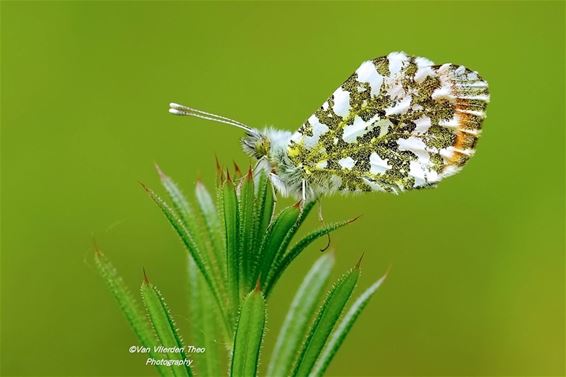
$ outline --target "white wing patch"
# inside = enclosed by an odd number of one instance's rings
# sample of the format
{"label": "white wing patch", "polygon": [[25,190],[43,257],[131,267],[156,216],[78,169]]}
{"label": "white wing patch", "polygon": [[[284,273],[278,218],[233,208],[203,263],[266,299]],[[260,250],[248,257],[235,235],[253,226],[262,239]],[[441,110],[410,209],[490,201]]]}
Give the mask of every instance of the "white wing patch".
{"label": "white wing patch", "polygon": [[387,170],[393,168],[387,162],[387,160],[382,159],[376,152],[372,152],[370,156],[370,173],[373,174],[381,174],[386,172]]}
{"label": "white wing patch", "polygon": [[403,68],[408,61],[408,58],[406,54],[402,52],[392,52],[386,57],[389,61],[389,71],[391,75],[392,76],[393,76],[399,73]]}
{"label": "white wing patch", "polygon": [[358,116],[355,116],[352,124],[345,127],[343,133],[342,139],[347,143],[352,143],[356,142],[357,138],[363,135],[368,129],[368,123]]}
{"label": "white wing patch", "polygon": [[434,77],[435,73],[432,67],[433,62],[425,58],[419,57],[415,59],[417,66],[417,70],[414,77],[415,82],[422,83],[428,76]]}
{"label": "white wing patch", "polygon": [[423,134],[427,132],[431,126],[432,125],[430,117],[426,116],[427,115],[422,115],[422,116],[414,121],[416,126],[415,129],[415,133],[419,134]]}
{"label": "white wing patch", "polygon": [[409,94],[403,98],[396,104],[393,106],[389,107],[385,109],[385,114],[386,116],[406,113],[409,109],[411,105],[412,98]]}
{"label": "white wing patch", "polygon": [[345,157],[347,158],[340,159],[338,162],[339,165],[345,169],[350,170],[353,168],[356,162],[355,160],[350,157]]}
{"label": "white wing patch", "polygon": [[380,91],[383,81],[383,76],[378,73],[375,66],[372,61],[365,61],[356,71],[357,76],[359,82],[364,83],[369,83],[371,90],[370,92],[372,96],[376,96]]}
{"label": "white wing patch", "polygon": [[350,103],[350,96],[349,92],[343,90],[342,88],[338,88],[334,93],[334,104],[333,109],[335,114],[341,117],[346,117],[349,113],[351,108]]}

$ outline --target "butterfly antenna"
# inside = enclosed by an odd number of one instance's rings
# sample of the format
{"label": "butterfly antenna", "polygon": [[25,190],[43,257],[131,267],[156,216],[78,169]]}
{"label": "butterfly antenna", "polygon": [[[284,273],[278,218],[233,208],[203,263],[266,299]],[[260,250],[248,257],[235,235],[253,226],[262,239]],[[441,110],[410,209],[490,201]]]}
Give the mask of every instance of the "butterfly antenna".
{"label": "butterfly antenna", "polygon": [[214,114],[199,110],[186,106],[175,103],[170,103],[169,113],[181,116],[191,116],[203,119],[209,120],[234,126],[243,129],[248,132],[252,132],[252,128],[243,123],[229,118]]}

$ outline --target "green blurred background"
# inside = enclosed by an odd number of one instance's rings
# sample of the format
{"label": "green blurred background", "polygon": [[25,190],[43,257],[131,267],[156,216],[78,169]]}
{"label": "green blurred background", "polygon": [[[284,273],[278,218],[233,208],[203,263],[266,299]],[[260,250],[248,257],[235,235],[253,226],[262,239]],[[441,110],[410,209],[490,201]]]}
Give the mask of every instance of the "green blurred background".
{"label": "green blurred background", "polygon": [[[324,200],[325,218],[330,221],[363,214],[359,221],[335,234],[332,240],[338,256],[336,275],[347,269],[365,252],[361,289],[391,268],[390,276],[360,319],[329,370],[331,376],[564,376],[564,2],[412,2],[314,3],[52,2],[2,2],[1,34],[2,284],[1,374],[17,376],[112,376],[155,375],[141,355],[130,355],[126,349],[137,342],[105,286],[93,270],[91,240],[93,235],[135,291],[140,282],[143,265],[168,299],[182,330],[188,328],[185,253],[172,230],[137,182],[159,187],[153,164],[157,162],[190,193],[197,177],[210,184],[214,181],[214,153],[225,163],[248,163],[238,144],[241,131],[195,119],[183,119],[167,115],[167,103],[176,101],[229,116],[255,126],[271,125],[295,130],[363,60],[399,50],[427,57],[438,63],[453,62],[478,70],[490,83],[492,98],[477,154],[462,173],[442,183],[438,189],[393,196],[380,193]],[[270,303],[269,323],[264,354],[267,358],[295,288],[320,252],[313,246],[300,258],[280,284]]]}

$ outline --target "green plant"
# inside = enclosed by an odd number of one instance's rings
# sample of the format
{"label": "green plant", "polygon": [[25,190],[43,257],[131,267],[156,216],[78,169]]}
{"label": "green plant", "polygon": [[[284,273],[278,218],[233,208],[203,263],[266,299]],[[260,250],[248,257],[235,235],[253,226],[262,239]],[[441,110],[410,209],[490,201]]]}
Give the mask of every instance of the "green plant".
{"label": "green plant", "polygon": [[[95,253],[95,263],[99,272],[107,283],[142,345],[153,359],[166,360],[165,365],[156,365],[160,376],[190,376],[197,373],[206,376],[223,376],[224,355],[228,355],[230,376],[257,376],[266,319],[266,303],[277,282],[287,268],[304,249],[314,241],[353,221],[349,220],[326,225],[309,233],[293,244],[293,238],[316,203],[297,204],[285,208],[275,215],[275,197],[273,188],[265,175],[254,176],[251,169],[243,176],[237,166],[233,180],[228,172],[218,168],[218,181],[215,201],[202,182],[197,182],[195,191],[196,207],[190,203],[173,180],[157,168],[163,186],[167,194],[169,204],[148,187],[142,185],[161,210],[180,238],[189,255],[188,270],[190,290],[191,343],[207,350],[194,365],[186,361],[193,356],[183,341],[162,295],[145,273],[141,290],[145,315],[108,259],[97,249]],[[356,300],[344,317],[340,320],[359,278],[360,262],[335,282],[317,310],[334,263],[334,253],[327,252],[313,265],[297,292],[278,337],[267,370],[268,376],[319,376],[323,374],[359,315],[384,278],[375,283]],[[220,349],[218,339],[222,339],[226,350]]]}

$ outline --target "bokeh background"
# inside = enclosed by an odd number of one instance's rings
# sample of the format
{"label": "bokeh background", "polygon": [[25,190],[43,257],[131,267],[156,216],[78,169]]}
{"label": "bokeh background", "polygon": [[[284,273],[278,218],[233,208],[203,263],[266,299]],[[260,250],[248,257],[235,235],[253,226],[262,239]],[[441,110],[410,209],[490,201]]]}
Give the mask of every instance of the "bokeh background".
{"label": "bokeh background", "polygon": [[[153,2],[1,2],[2,240],[1,374],[7,376],[154,376],[141,355],[130,355],[126,349],[137,342],[110,294],[93,269],[91,239],[93,235],[135,291],[145,266],[170,303],[182,330],[188,328],[185,252],[159,211],[139,187],[139,180],[157,189],[156,161],[190,193],[198,176],[211,185],[214,180],[214,154],[225,163],[248,163],[239,146],[240,131],[199,120],[168,116],[167,102],[176,101],[229,116],[258,127],[266,125],[295,130],[363,60],[400,50],[443,62],[462,63],[481,73],[490,83],[492,98],[477,154],[462,173],[442,183],[437,189],[394,196],[378,194],[325,199],[324,216],[330,221],[363,214],[361,219],[332,237],[338,257],[335,276],[347,269],[365,252],[361,289],[368,286],[391,266],[390,276],[362,316],[327,373],[334,376],[564,376],[564,2],[363,2],[359,3]],[[270,302],[269,328],[263,353],[267,358],[295,288],[320,252],[311,246],[287,274]]]}

